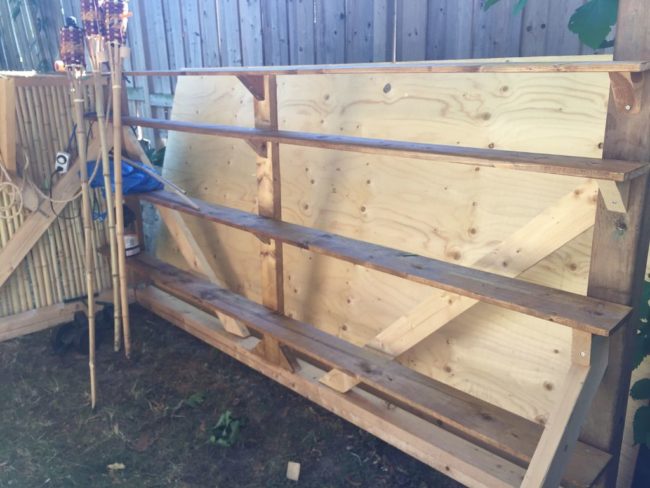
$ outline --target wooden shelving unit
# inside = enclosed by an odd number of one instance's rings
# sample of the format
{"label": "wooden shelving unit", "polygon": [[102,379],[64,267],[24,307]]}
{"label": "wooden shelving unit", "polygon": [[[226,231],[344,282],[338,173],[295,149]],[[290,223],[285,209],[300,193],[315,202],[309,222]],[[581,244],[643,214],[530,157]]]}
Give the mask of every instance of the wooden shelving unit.
{"label": "wooden shelving unit", "polygon": [[[124,117],[121,121],[126,125],[244,139],[257,154],[258,215],[196,200],[191,205],[166,191],[139,195],[163,210],[163,218],[172,222],[180,212],[252,233],[261,240],[262,304],[255,303],[194,275],[146,255],[130,259],[127,265],[152,286],[136,293],[138,302],[216,347],[470,486],[592,486],[618,453],[578,439],[594,398],[611,397],[612,393],[601,387],[608,364],[621,362],[624,351],[616,346],[630,329],[633,275],[648,251],[644,212],[650,165],[633,151],[614,151],[611,141],[623,123],[609,125],[604,159],[597,159],[445,146],[399,141],[279,130],[276,76],[310,74],[409,73],[526,73],[609,72],[614,93],[609,114],[616,119],[635,118],[648,110],[640,93],[650,87],[646,79],[647,62],[619,61],[604,63],[409,63],[366,65],[313,66],[135,72],[130,75],[236,76],[255,98],[255,128]],[[378,245],[282,221],[279,144],[424,159],[497,168],[597,179],[601,191],[593,249],[590,294],[583,296]],[[573,329],[571,365],[563,385],[561,399],[543,427],[395,363],[392,356],[351,344],[283,314],[283,246],[287,244],[535,317]],[[598,261],[609,254],[627,257],[628,290],[609,291],[608,277]],[[209,316],[230,317],[240,326],[238,335],[227,332]],[[397,406],[393,415],[376,407],[383,400]],[[626,235],[614,243],[611,236],[615,230]],[[260,341],[246,339],[247,330]],[[627,143],[616,136],[616,145]]]}

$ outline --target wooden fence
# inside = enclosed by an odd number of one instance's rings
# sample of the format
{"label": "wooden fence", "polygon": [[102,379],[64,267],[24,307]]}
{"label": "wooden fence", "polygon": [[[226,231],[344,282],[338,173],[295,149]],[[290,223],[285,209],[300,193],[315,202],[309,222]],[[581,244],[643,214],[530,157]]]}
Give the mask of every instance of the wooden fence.
{"label": "wooden fence", "polygon": [[[569,16],[585,0],[531,0],[521,14],[513,15],[512,10],[517,0],[505,0],[485,13],[483,0],[130,0],[130,7],[133,13],[129,29],[129,40],[132,50],[129,66],[138,69],[156,69],[229,65],[272,65],[404,60],[447,59],[575,54],[590,54],[594,51],[584,46],[567,28]],[[47,71],[58,56],[57,33],[65,15],[78,15],[78,0],[7,0],[0,3],[0,69]],[[136,112],[146,115],[167,116],[176,80],[155,78],[150,80],[135,80],[129,92]]]}

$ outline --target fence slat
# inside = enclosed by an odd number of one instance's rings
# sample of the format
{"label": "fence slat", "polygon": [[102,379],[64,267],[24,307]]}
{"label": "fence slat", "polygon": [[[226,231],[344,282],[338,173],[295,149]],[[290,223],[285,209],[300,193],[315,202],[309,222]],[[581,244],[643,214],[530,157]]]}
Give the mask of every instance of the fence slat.
{"label": "fence slat", "polygon": [[264,65],[285,65],[289,64],[289,47],[288,42],[289,36],[288,29],[287,6],[286,0],[278,0],[273,2],[263,1],[261,5],[262,26],[264,61]]}
{"label": "fence slat", "polygon": [[[202,60],[203,66],[212,66],[216,67],[221,65],[221,60],[219,50],[219,45],[218,26],[216,4],[215,0],[199,0],[200,18],[200,29],[202,41]],[[177,0],[170,0],[177,3]]]}
{"label": "fence slat", "polygon": [[260,0],[239,0],[240,26],[242,57],[245,66],[254,66],[263,65],[264,61],[263,59],[262,36],[261,17]]}
{"label": "fence slat", "polygon": [[393,32],[393,23],[392,6],[395,0],[374,0],[373,21],[373,61],[376,62],[388,61],[392,60]]}
{"label": "fence slat", "polygon": [[238,3],[237,0],[218,0],[219,32],[219,37],[221,49],[221,57],[223,66],[242,66],[242,57],[240,36],[239,15]]}
{"label": "fence slat", "polygon": [[346,2],[346,51],[345,62],[370,62],[373,58],[373,8],[374,4],[373,0],[357,0]]}
{"label": "fence slat", "polygon": [[472,57],[499,57],[518,56],[521,34],[521,28],[522,14],[513,15],[513,10],[517,0],[503,0],[486,12],[481,7],[485,0],[475,0],[473,33],[474,33]]}
{"label": "fence slat", "polygon": [[165,24],[166,43],[168,54],[168,58],[170,66],[187,66],[188,64],[185,56],[184,41],[184,30],[182,22],[181,5],[178,0],[162,0]]}
{"label": "fence slat", "polygon": [[183,0],[182,20],[184,36],[184,48],[187,67],[201,67],[203,63],[202,50],[202,40],[200,20],[199,7],[197,0]]}
{"label": "fence slat", "polygon": [[313,0],[288,0],[287,8],[289,29],[289,51],[291,64],[313,64],[315,60],[314,31],[314,5]]}
{"label": "fence slat", "polygon": [[398,6],[397,12],[398,22],[398,35],[397,58],[400,61],[417,60],[422,60],[426,58],[427,22],[427,15],[428,7],[427,0],[410,0],[407,2],[401,2]]}
{"label": "fence slat", "polygon": [[546,47],[544,55],[552,55],[579,54],[581,49],[579,40],[577,36],[568,30],[567,26],[570,18],[573,12],[584,3],[583,0],[564,0],[560,2],[548,2],[549,6],[548,15],[546,23]]}
{"label": "fence slat", "polygon": [[447,17],[447,0],[429,0],[428,10],[427,31],[426,54],[426,58],[430,60],[444,59],[445,55],[446,35],[446,27],[451,20]]}
{"label": "fence slat", "polygon": [[346,23],[349,23],[349,19],[346,19],[346,0],[316,0],[315,4],[316,54],[316,62],[320,64],[338,63],[345,59],[346,45]]}
{"label": "fence slat", "polygon": [[547,23],[549,12],[549,2],[529,2],[524,10],[522,25],[522,35],[520,45],[520,56],[536,56],[545,54],[546,39],[549,31]]}

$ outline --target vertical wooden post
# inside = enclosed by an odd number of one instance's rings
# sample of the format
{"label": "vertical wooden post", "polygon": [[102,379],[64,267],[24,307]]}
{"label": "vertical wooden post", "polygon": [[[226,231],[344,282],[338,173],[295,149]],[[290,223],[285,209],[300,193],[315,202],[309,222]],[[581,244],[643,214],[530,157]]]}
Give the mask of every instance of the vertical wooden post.
{"label": "vertical wooden post", "polygon": [[[637,305],[642,289],[649,244],[649,212],[645,212],[648,190],[648,175],[634,179],[630,184],[626,203],[627,213],[608,212],[601,195],[598,204],[594,234],[588,294],[593,297],[629,305]],[[609,367],[597,394],[583,430],[583,440],[613,454],[613,460],[599,486],[615,486],[630,384],[632,350],[637,316],[633,318],[610,339]],[[650,162],[650,76],[639,75],[643,98],[639,114],[617,108],[611,96],[604,142],[604,158]],[[620,0],[614,60],[650,60],[650,3],[640,0]]]}
{"label": "vertical wooden post", "polygon": [[[281,220],[281,186],[279,148],[279,144],[267,142],[262,149],[257,159],[258,211],[259,215],[270,218]],[[284,314],[283,257],[282,243],[275,240],[261,243],[261,270],[262,304],[266,307]],[[259,80],[263,84],[253,83],[260,88],[254,102],[255,128],[278,130],[277,84],[275,76],[265,75]],[[260,344],[258,351],[268,360],[275,364],[279,364],[291,369],[288,361],[284,355],[278,342],[273,338],[266,336]]]}
{"label": "vertical wooden post", "polygon": [[15,82],[13,78],[9,77],[6,78],[0,77],[0,128],[0,156],[4,165],[9,172],[15,175],[16,173],[16,99]]}

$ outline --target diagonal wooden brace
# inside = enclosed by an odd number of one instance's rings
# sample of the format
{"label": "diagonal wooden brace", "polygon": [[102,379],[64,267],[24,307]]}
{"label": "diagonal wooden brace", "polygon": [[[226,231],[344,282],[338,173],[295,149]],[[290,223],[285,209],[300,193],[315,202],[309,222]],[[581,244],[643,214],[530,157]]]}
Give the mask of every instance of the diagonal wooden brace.
{"label": "diagonal wooden brace", "polygon": [[[576,445],[580,431],[608,365],[609,338],[588,335],[582,331],[579,342],[587,347],[574,361],[569,370],[554,409],[551,413],[522,483],[521,488],[555,488],[559,486],[566,466]],[[584,361],[584,357],[589,357],[588,364]],[[574,333],[574,343],[577,338]]]}
{"label": "diagonal wooden brace", "polygon": [[[4,285],[12,274],[56,219],[58,215],[68,203],[57,202],[68,199],[80,189],[80,181],[78,169],[79,164],[77,160],[67,173],[63,175],[52,191],[52,195],[55,202],[42,201],[34,213],[27,218],[4,248],[0,250],[0,287]],[[89,149],[89,154],[95,154],[99,144],[97,140],[92,140]]]}
{"label": "diagonal wooden brace", "polygon": [[[490,250],[486,255],[474,264],[476,268],[501,274],[512,277],[516,277],[591,227],[594,221],[598,184],[591,180],[563,197],[556,203],[541,213],[504,241]],[[430,297],[419,304],[408,313],[395,321],[374,338],[367,346],[395,358],[404,353],[441,328],[454,318],[480,302],[473,299],[437,290]],[[321,378],[321,382],[340,392],[347,392],[360,382],[343,371],[332,370]]]}
{"label": "diagonal wooden brace", "polygon": [[[185,260],[192,270],[205,276],[215,284],[222,284],[207,258],[193,236],[181,214],[170,209],[158,208],[161,218],[164,222]],[[126,151],[139,159],[145,164],[151,166],[151,163],[130,129],[125,129],[123,138]],[[239,337],[248,337],[250,333],[247,327],[236,320],[223,314],[219,314],[218,318],[226,331]]]}

